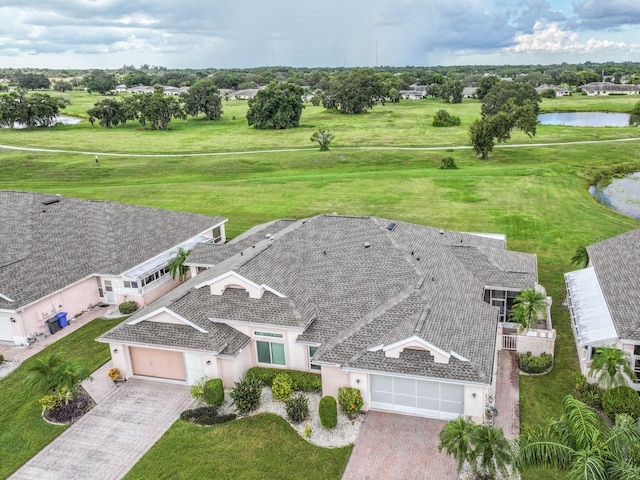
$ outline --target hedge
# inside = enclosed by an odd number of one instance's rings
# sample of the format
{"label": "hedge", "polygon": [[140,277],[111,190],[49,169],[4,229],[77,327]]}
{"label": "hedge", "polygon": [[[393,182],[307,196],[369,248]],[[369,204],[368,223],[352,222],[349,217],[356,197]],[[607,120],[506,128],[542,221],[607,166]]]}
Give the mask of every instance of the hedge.
{"label": "hedge", "polygon": [[529,352],[519,354],[519,367],[524,373],[535,374],[545,373],[551,369],[553,365],[553,357],[549,354],[543,353],[539,356],[534,356]]}
{"label": "hedge", "polygon": [[337,423],[337,403],[335,397],[331,396],[326,396],[321,398],[319,405],[319,415],[322,426],[327,429],[332,429],[336,427]]}
{"label": "hedge", "polygon": [[619,386],[611,389],[605,392],[602,398],[602,406],[605,413],[610,419],[615,420],[616,415],[621,414],[627,414],[634,418],[634,420],[640,418],[640,398],[637,392],[633,389],[627,386]]}
{"label": "hedge", "polygon": [[236,418],[236,414],[218,415],[217,408],[208,406],[184,411],[180,415],[180,420],[186,421],[200,425],[213,425],[227,422]]}
{"label": "hedge", "polygon": [[222,380],[219,378],[213,378],[206,381],[203,387],[203,399],[206,404],[210,406],[216,407],[220,405],[224,402],[224,390]]}
{"label": "hedge", "polygon": [[138,306],[136,302],[132,300],[128,301],[126,301],[119,304],[119,311],[121,314],[126,315],[134,313],[138,308]]}
{"label": "hedge", "polygon": [[288,374],[291,378],[292,382],[292,387],[294,391],[314,392],[322,392],[322,385],[321,376],[318,374],[294,370],[288,370],[275,368],[261,367],[254,367],[249,369],[246,375],[246,379],[254,378],[260,381],[263,386],[271,387],[274,379],[276,375],[284,373]]}

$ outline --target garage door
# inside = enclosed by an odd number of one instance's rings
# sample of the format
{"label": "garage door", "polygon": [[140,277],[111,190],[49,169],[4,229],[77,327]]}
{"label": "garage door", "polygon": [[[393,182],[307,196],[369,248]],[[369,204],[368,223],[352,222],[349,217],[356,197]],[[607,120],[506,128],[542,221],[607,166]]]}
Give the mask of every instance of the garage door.
{"label": "garage door", "polygon": [[14,343],[14,337],[12,324],[9,316],[4,316],[0,315],[0,342],[9,342]]}
{"label": "garage door", "polygon": [[133,371],[134,374],[144,376],[178,380],[185,380],[186,378],[182,352],[169,351],[134,347],[130,347],[130,351]]}
{"label": "garage door", "polygon": [[370,375],[371,399],[371,408],[398,412],[442,419],[452,419],[464,414],[464,386],[439,382],[381,375]]}

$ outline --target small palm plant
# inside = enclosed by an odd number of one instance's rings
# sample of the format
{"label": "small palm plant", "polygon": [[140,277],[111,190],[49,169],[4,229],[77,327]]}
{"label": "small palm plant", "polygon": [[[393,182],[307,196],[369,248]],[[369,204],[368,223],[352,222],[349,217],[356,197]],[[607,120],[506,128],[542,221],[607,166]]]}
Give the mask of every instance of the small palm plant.
{"label": "small palm plant", "polygon": [[315,132],[314,132],[311,138],[311,142],[317,142],[319,145],[321,151],[328,151],[330,146],[331,141],[334,139],[334,135],[327,130],[321,129]]}
{"label": "small palm plant", "polygon": [[28,374],[26,378],[27,384],[33,392],[51,394],[55,395],[61,399],[67,404],[73,399],[80,382],[90,377],[90,373],[84,365],[71,360],[65,360],[61,357],[55,354],[51,354],[32,359],[26,367]]}
{"label": "small palm plant", "polygon": [[517,297],[516,296],[512,312],[512,319],[521,325],[523,329],[531,328],[536,326],[539,315],[545,315],[547,306],[546,299],[544,294],[533,289],[523,289]]}
{"label": "small palm plant", "polygon": [[579,268],[585,268],[589,262],[589,258],[587,250],[584,245],[577,248],[574,254],[571,258],[571,263],[575,266]]}
{"label": "small palm plant", "polygon": [[184,280],[187,273],[188,269],[184,264],[191,250],[186,250],[182,248],[179,248],[177,253],[174,257],[169,260],[168,265],[169,271],[173,279],[178,278],[181,283]]}
{"label": "small palm plant", "polygon": [[627,385],[627,378],[633,381],[636,381],[636,376],[631,366],[631,362],[630,355],[626,352],[613,347],[598,347],[593,357],[589,373],[589,377],[595,377],[598,385],[605,389]]}

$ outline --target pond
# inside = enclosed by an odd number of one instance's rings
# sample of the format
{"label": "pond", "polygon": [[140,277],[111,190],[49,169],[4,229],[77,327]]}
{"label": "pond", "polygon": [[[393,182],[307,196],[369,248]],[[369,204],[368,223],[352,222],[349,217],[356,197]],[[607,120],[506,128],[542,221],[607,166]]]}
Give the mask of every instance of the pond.
{"label": "pond", "polygon": [[623,214],[640,220],[640,172],[636,172],[628,175],[623,178],[614,178],[608,186],[604,187],[598,185],[589,187],[589,191],[594,198],[599,202]]}
{"label": "pond", "polygon": [[553,113],[538,114],[538,119],[541,125],[587,126],[594,127],[621,127],[633,125],[630,114],[624,113],[592,112],[557,112]]}
{"label": "pond", "polygon": [[[82,120],[81,118],[65,115],[58,115],[56,120],[57,124],[68,125],[72,125],[77,124]],[[20,129],[25,128],[24,124],[15,123],[13,128]],[[7,126],[2,128],[8,128]]]}

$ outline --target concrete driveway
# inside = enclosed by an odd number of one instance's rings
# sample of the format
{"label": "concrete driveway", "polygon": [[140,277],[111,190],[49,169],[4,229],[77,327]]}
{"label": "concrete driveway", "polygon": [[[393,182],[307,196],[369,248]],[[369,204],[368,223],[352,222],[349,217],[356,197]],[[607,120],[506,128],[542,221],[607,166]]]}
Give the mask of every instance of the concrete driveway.
{"label": "concrete driveway", "polygon": [[111,394],[19,469],[11,478],[16,480],[51,479],[105,480],[122,478],[130,469],[166,431],[182,411],[190,407],[193,403],[188,386],[131,379]]}
{"label": "concrete driveway", "polygon": [[373,411],[369,411],[356,441],[344,474],[341,480],[408,479],[441,480],[457,480],[457,464],[452,458],[438,453],[437,448],[439,440],[438,435],[446,421],[433,419]]}

